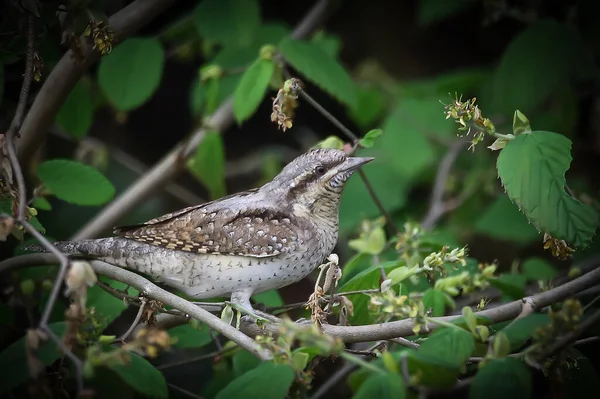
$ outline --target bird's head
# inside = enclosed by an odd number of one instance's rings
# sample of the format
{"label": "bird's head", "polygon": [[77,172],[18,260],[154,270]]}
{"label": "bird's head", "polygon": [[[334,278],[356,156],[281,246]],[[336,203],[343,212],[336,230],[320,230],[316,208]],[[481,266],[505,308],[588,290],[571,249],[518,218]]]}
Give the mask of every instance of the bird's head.
{"label": "bird's head", "polygon": [[286,203],[302,205],[308,212],[329,211],[337,211],[343,189],[350,176],[360,167],[374,159],[365,157],[348,157],[345,152],[334,149],[316,149],[301,155],[284,167],[271,183],[274,189],[285,194]]}

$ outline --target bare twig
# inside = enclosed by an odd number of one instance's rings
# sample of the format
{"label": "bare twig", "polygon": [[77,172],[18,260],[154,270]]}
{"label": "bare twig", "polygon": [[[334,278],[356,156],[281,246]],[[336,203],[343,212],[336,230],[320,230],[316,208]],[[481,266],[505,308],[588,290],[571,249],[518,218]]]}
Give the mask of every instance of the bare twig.
{"label": "bare twig", "polygon": [[[35,99],[23,123],[21,131],[21,140],[18,146],[18,155],[20,160],[25,161],[29,159],[54,121],[56,115],[67,96],[86,70],[100,58],[100,54],[89,45],[82,45],[83,61],[79,61],[75,58],[72,50],[68,50],[52,70]],[[122,40],[139,29],[151,20],[163,10],[175,2],[174,0],[136,0],[110,17],[109,26],[116,34],[116,40]]]}
{"label": "bare twig", "polygon": [[457,206],[449,205],[444,199],[444,192],[449,175],[453,165],[458,157],[459,153],[465,143],[462,139],[454,142],[449,148],[446,154],[440,164],[437,171],[431,196],[429,208],[425,216],[420,224],[426,230],[432,229],[441,217],[450,210]]}
{"label": "bare twig", "polygon": [[[157,164],[123,193],[102,210],[98,215],[73,236],[74,241],[88,238],[92,238],[100,234],[105,230],[114,226],[122,216],[126,215],[140,203],[148,198],[154,191],[163,186],[183,170],[181,160],[187,158],[203,140],[207,130],[203,127],[192,134],[186,142],[179,144],[174,148]],[[307,36],[319,26],[330,6],[330,0],[319,0],[307,14],[291,34],[291,38],[302,38]],[[234,123],[234,118],[232,105],[233,101],[231,97],[221,104],[205,125],[222,132]]]}
{"label": "bare twig", "polygon": [[566,334],[562,337],[556,340],[553,345],[548,348],[539,355],[538,360],[542,360],[547,358],[551,356],[565,348],[576,341],[578,337],[588,330],[593,326],[600,322],[600,310],[598,310],[588,317],[579,324],[576,329]]}
{"label": "bare twig", "polygon": [[119,336],[118,341],[125,342],[137,326],[140,321],[147,304],[147,299],[145,298],[141,298],[141,304],[134,320],[127,331],[120,337]]}
{"label": "bare twig", "polygon": [[405,347],[414,349],[418,349],[420,345],[418,343],[414,342],[402,337],[397,337],[399,338],[395,338],[389,339],[389,341],[400,345]]}

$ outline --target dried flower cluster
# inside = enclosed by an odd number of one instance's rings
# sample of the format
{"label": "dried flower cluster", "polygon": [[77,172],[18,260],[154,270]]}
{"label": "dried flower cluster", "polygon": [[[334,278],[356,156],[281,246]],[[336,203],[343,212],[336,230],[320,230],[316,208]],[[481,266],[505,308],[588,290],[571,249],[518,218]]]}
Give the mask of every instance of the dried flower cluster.
{"label": "dried flower cluster", "polygon": [[549,235],[550,234],[545,233],[543,238],[544,244],[544,249],[549,250],[554,257],[561,260],[565,260],[571,257],[575,250],[569,246],[565,240],[560,240]]}
{"label": "dried flower cluster", "polygon": [[292,78],[285,81],[283,87],[278,91],[277,95],[273,99],[271,121],[277,123],[279,129],[285,132],[286,130],[291,128],[293,125],[294,110],[298,105],[297,98],[298,100],[298,91],[302,89],[302,84],[300,80],[296,78]]}
{"label": "dried flower cluster", "polygon": [[111,52],[114,44],[115,38],[115,34],[110,28],[104,21],[90,21],[84,31],[83,35],[86,37],[91,37],[93,43],[92,48],[103,55],[107,54]]}

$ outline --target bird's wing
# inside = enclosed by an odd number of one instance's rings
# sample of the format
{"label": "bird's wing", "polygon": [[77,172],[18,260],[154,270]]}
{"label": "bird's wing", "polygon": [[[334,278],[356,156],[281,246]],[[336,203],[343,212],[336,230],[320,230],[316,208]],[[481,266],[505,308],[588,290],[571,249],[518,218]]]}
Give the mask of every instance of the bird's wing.
{"label": "bird's wing", "polygon": [[215,210],[205,205],[191,207],[154,219],[140,225],[121,227],[115,230],[115,234],[138,241],[166,248],[205,254],[216,254],[237,255],[253,257],[271,257],[281,253],[293,251],[304,245],[303,240],[297,233],[301,227],[293,216],[267,208],[254,210],[247,212],[226,209]]}

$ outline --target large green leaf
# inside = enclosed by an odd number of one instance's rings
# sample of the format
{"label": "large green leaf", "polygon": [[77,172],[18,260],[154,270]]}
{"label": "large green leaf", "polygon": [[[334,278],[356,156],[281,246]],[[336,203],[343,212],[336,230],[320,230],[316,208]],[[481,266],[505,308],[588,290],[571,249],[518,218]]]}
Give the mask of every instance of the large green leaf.
{"label": "large green leaf", "polygon": [[212,198],[219,198],[225,195],[225,158],[222,137],[217,131],[208,131],[199,145],[194,156],[188,162],[188,167],[192,174],[202,182],[208,188]]}
{"label": "large green leaf", "polygon": [[[2,382],[0,385],[0,393],[11,390],[23,383],[29,378],[29,369],[24,336],[3,350],[0,354],[0,370],[2,370]],[[50,365],[63,355],[53,341],[49,339],[46,343],[40,343],[40,349],[36,352],[36,356],[44,366]],[[66,330],[66,322],[59,322],[50,325],[49,327],[60,339]]]}
{"label": "large green leaf", "polygon": [[74,161],[63,159],[53,159],[45,162],[39,165],[37,171],[37,175],[47,189],[51,191],[55,196],[64,201],[78,205],[91,206],[101,205],[111,200],[115,194],[115,190],[112,184],[102,173],[90,166]]}
{"label": "large green leaf", "polygon": [[459,368],[463,366],[472,354],[475,349],[475,342],[471,333],[458,327],[456,328],[446,327],[435,331],[419,347],[418,352],[435,358],[453,367]]}
{"label": "large green leaf", "polygon": [[585,246],[594,234],[598,224],[598,214],[594,209],[567,195],[564,188],[566,183],[565,174],[569,167],[572,159],[570,153],[571,141],[560,134],[542,131],[535,131],[530,134],[523,134],[510,141],[500,153],[497,162],[498,173],[510,199],[518,206],[537,229],[547,233],[556,238],[563,239],[576,246]]}
{"label": "large green leaf", "polygon": [[493,399],[497,398],[526,399],[530,399],[532,394],[532,385],[531,376],[528,369],[522,361],[512,358],[503,358],[501,359],[493,359],[482,368],[476,375],[471,385],[469,395],[469,399]]}
{"label": "large green leaf", "polygon": [[424,292],[422,300],[425,309],[432,309],[431,316],[444,316],[446,306],[448,302],[447,298],[445,293],[439,290],[433,289],[429,289]]}
{"label": "large green leaf", "polygon": [[287,397],[288,391],[294,379],[294,372],[291,366],[287,365],[277,365],[270,362],[267,362],[245,373],[231,382],[221,391],[217,394],[216,399],[225,399],[242,397],[246,399],[283,399]]}
{"label": "large green leaf", "polygon": [[525,260],[522,265],[522,272],[528,279],[533,280],[552,280],[558,276],[558,272],[555,267],[545,260],[541,258],[536,257],[532,257]]}
{"label": "large green leaf", "polygon": [[489,281],[491,285],[499,289],[504,295],[506,299],[512,300],[516,300],[525,297],[525,285],[527,280],[525,276],[520,274],[512,273],[506,273],[496,277],[490,278]]}
{"label": "large green leaf", "polygon": [[163,399],[168,398],[168,389],[166,381],[162,373],[144,358],[134,353],[130,353],[130,360],[127,364],[115,363],[108,367],[115,372],[130,386],[145,397]]}
{"label": "large green leaf", "polygon": [[504,54],[495,74],[493,95],[496,106],[509,115],[516,107],[525,113],[530,113],[565,82],[573,78],[585,78],[594,72],[594,66],[587,52],[576,31],[558,22],[547,20],[540,20],[529,27],[513,39]]}
{"label": "large green leaf", "polygon": [[487,208],[476,223],[474,227],[475,232],[481,233],[496,239],[514,241],[522,243],[530,242],[540,236],[537,230],[529,223],[527,219],[510,200],[507,196],[501,195]]}
{"label": "large green leaf", "polygon": [[110,54],[102,58],[98,70],[98,82],[101,89],[115,107],[122,111],[129,111],[138,107],[148,100],[155,92],[161,81],[164,63],[164,52],[159,41],[153,38],[130,38],[115,47]]}
{"label": "large green leaf", "polygon": [[240,124],[251,116],[256,111],[264,97],[275,68],[275,63],[271,60],[267,60],[259,58],[245,71],[235,92],[233,106],[234,114],[238,123]]}
{"label": "large green leaf", "polygon": [[[378,266],[373,266],[359,273],[338,289],[338,292],[344,292],[378,288],[382,277],[381,270],[382,268],[387,273],[397,267],[397,262],[388,262]],[[363,325],[369,323],[369,311],[368,306],[370,299],[369,295],[364,294],[360,295],[354,295],[350,298],[354,306],[354,315],[350,317],[350,322],[354,325]]]}
{"label": "large green leaf", "polygon": [[252,297],[257,303],[261,303],[268,307],[275,306],[281,306],[285,304],[281,296],[277,290],[270,290],[264,292],[253,295]]}
{"label": "large green leaf", "polygon": [[382,90],[376,88],[357,86],[357,103],[355,107],[349,111],[349,115],[357,125],[364,129],[371,127],[374,122],[385,112],[386,104],[386,97]]}
{"label": "large green leaf", "polygon": [[417,20],[419,24],[424,26],[432,24],[441,20],[449,18],[475,4],[475,0],[455,0],[451,1],[443,0],[420,0],[418,9]]}
{"label": "large green leaf", "polygon": [[318,45],[314,43],[298,40],[288,38],[281,41],[279,47],[286,60],[298,71],[341,102],[352,108],[356,107],[358,100],[355,85],[350,76],[342,66],[332,57],[328,54]]}
{"label": "large green leaf", "polygon": [[511,350],[513,351],[518,349],[527,342],[538,328],[548,325],[550,322],[550,317],[546,314],[535,313],[515,320],[506,327],[501,330],[507,337],[511,345]]}
{"label": "large green leaf", "polygon": [[412,180],[437,161],[438,157],[427,137],[434,136],[451,137],[453,127],[451,123],[440,116],[441,106],[437,97],[422,99],[407,97],[400,101],[384,123],[383,128],[385,134],[381,136],[374,147],[382,150],[382,154],[377,158],[377,162],[388,161],[394,170],[402,175],[408,180]]}
{"label": "large green leaf", "polygon": [[420,350],[403,350],[399,356],[407,356],[407,362],[410,375],[418,378],[418,383],[426,386],[438,388],[447,388],[454,385],[461,370],[452,363],[445,361],[444,357],[422,351]]}
{"label": "large green leaf", "polygon": [[74,87],[67,97],[65,101],[62,105],[56,117],[56,123],[67,133],[74,138],[79,139],[85,137],[93,122],[93,107],[91,95],[88,82],[81,80]]}
{"label": "large green leaf", "polygon": [[232,358],[232,368],[237,378],[238,377],[255,368],[259,366],[262,362],[257,357],[246,350],[241,349],[234,354]]}
{"label": "large green leaf", "polygon": [[193,13],[194,22],[200,36],[204,39],[211,42],[239,47],[251,44],[260,25],[260,8],[256,0],[202,0]]}
{"label": "large green leaf", "polygon": [[353,399],[368,399],[372,398],[385,399],[402,399],[406,397],[406,390],[401,376],[397,374],[389,373],[372,374],[361,386],[353,397]]}
{"label": "large green leaf", "polygon": [[173,346],[181,348],[193,348],[202,347],[212,342],[213,339],[208,328],[204,328],[203,330],[199,330],[190,324],[182,325],[169,330],[169,336],[176,339],[176,341]]}

